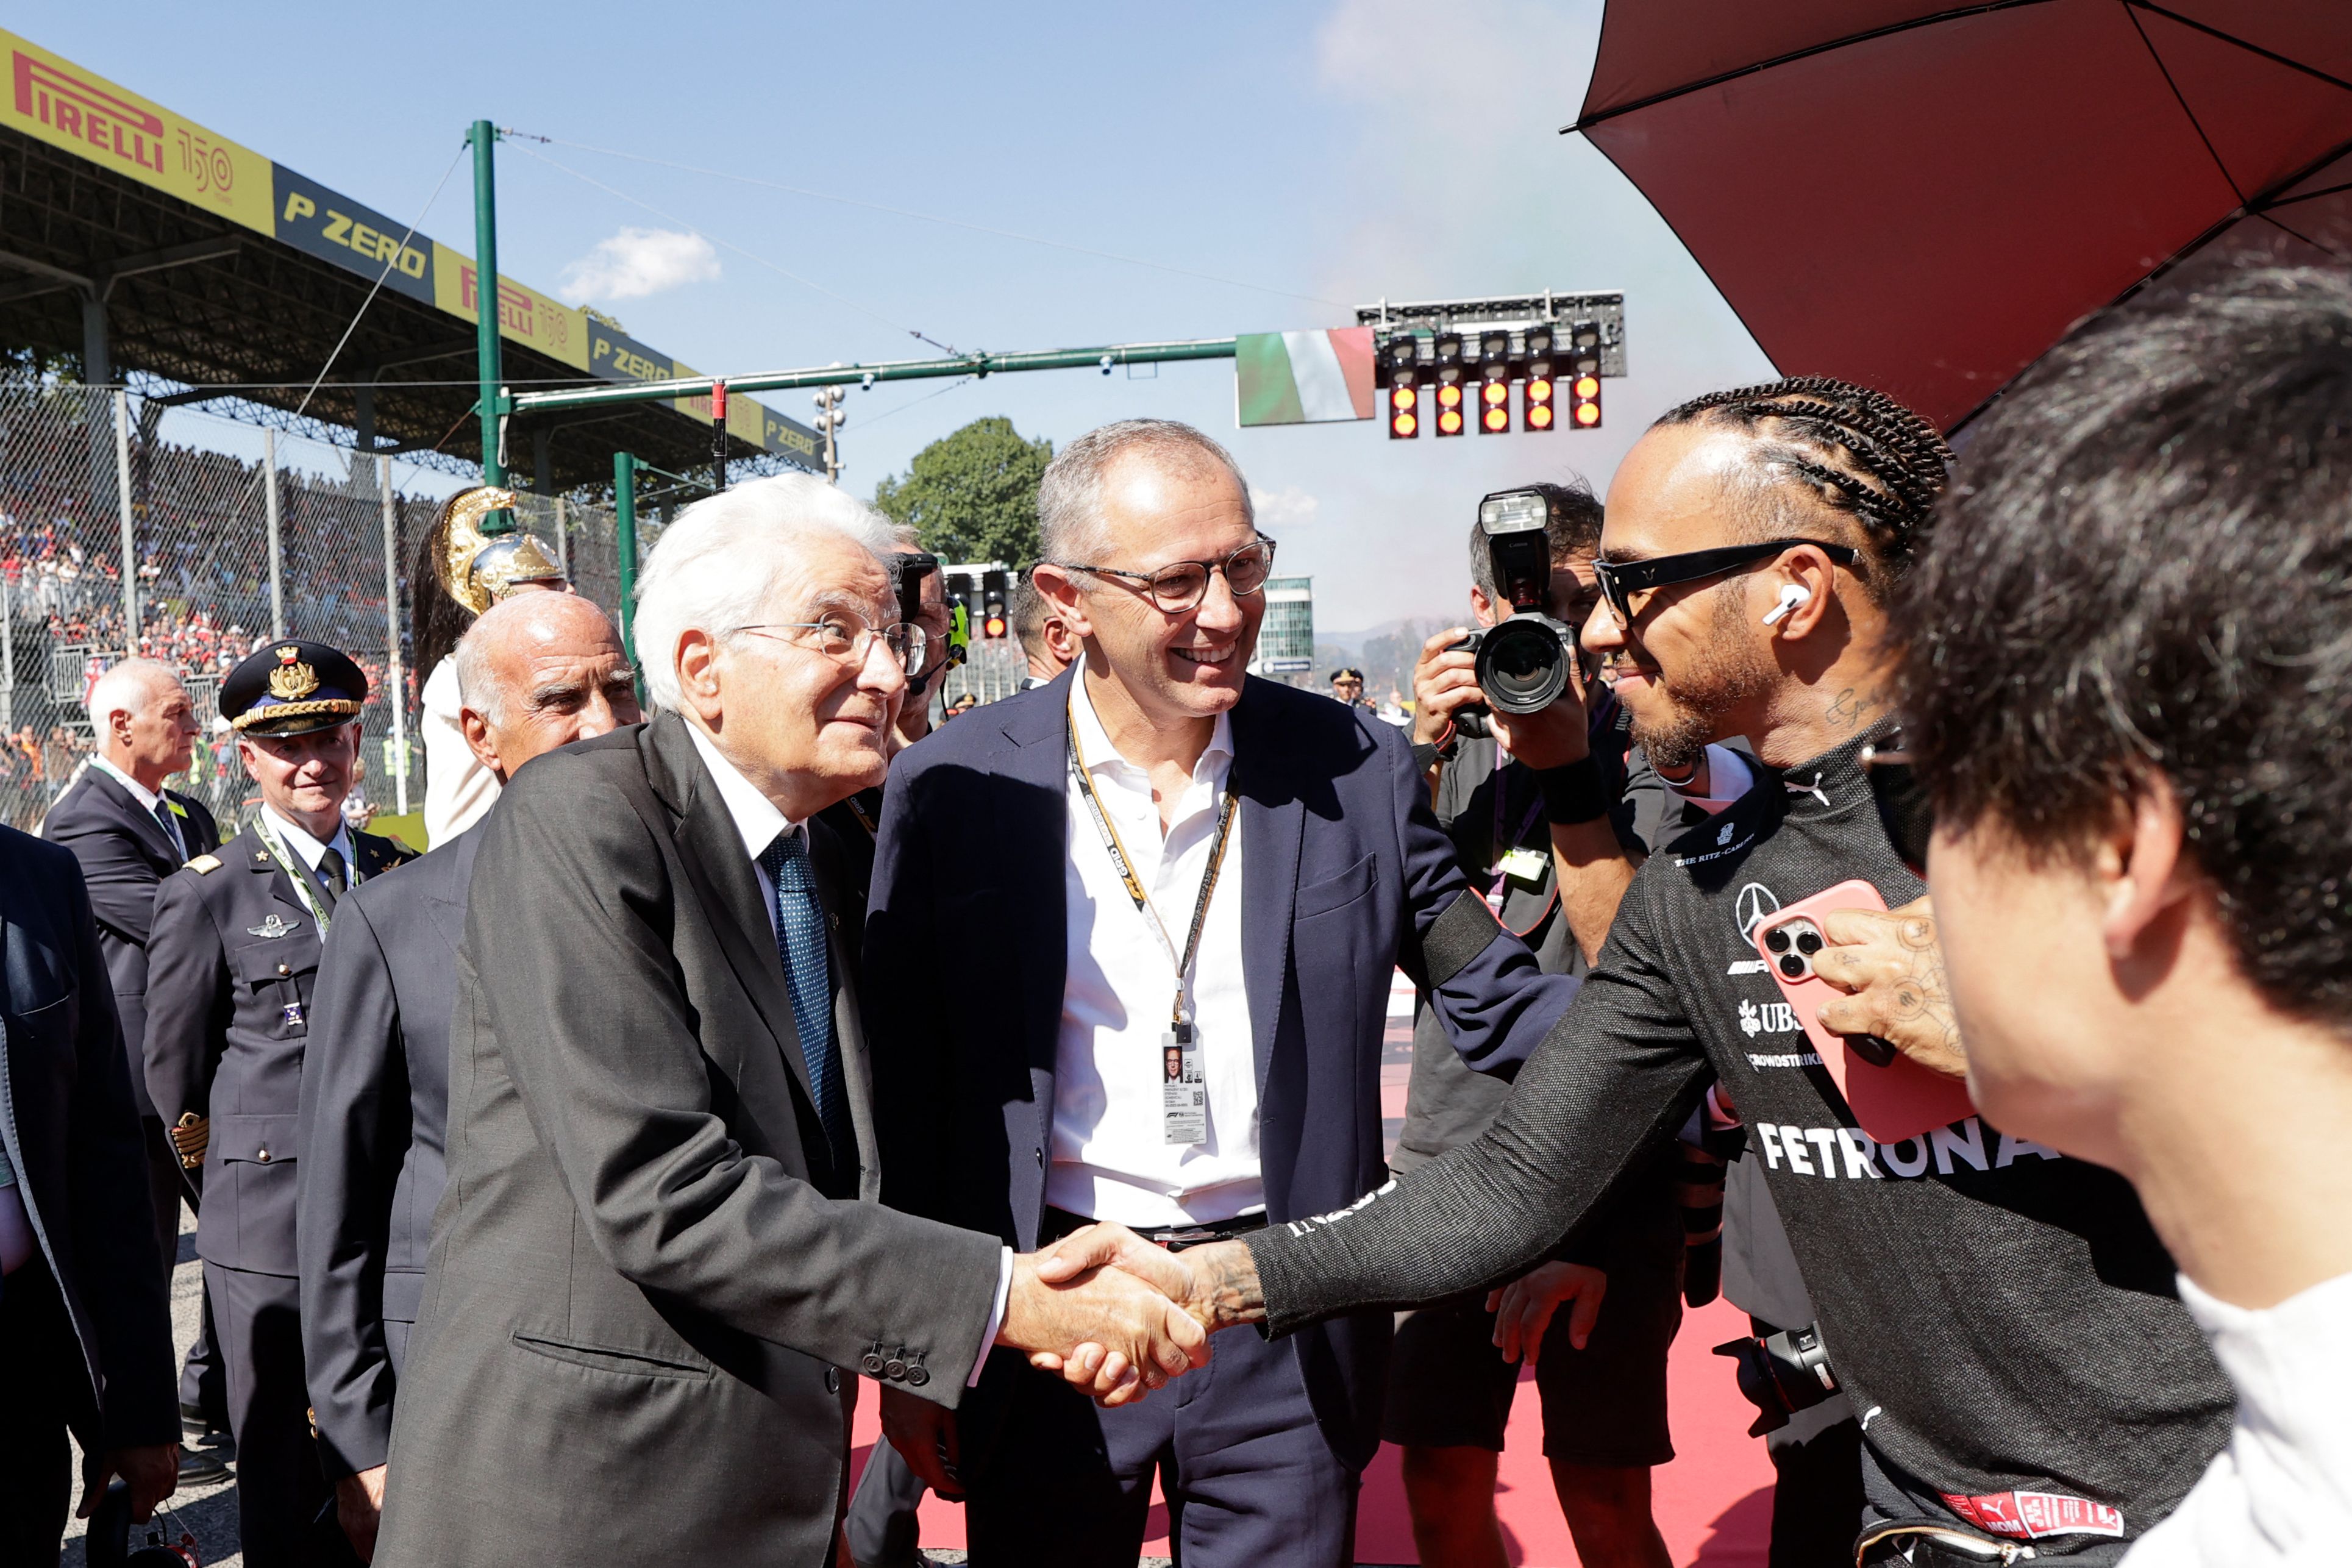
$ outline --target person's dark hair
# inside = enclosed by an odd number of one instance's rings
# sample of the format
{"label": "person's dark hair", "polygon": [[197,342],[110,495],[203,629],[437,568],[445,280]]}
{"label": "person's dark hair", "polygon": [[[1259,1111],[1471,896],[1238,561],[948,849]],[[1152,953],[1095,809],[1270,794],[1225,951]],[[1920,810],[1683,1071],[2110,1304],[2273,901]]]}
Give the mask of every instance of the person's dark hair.
{"label": "person's dark hair", "polygon": [[2135,299],[2084,323],[1988,412],[1897,616],[1906,735],[1944,828],[1989,825],[2031,856],[2074,855],[2149,789],[2168,788],[2186,822],[2186,856],[2212,885],[2241,966],[2272,1005],[2340,1028],[2352,1024],[2352,282],[2332,271],[2265,269]]}
{"label": "person's dark hair", "polygon": [[1031,657],[1044,657],[1049,652],[1044,642],[1044,627],[1047,613],[1046,602],[1025,572],[1018,575],[1010,591],[1008,611],[1011,629],[1026,654]]}
{"label": "person's dark hair", "polygon": [[441,516],[421,541],[412,563],[409,583],[411,600],[411,656],[420,682],[433,675],[476,618],[466,607],[457,603],[441,585],[437,569],[446,548],[447,521],[446,506]]}
{"label": "person's dark hair", "polygon": [[[1576,476],[1564,483],[1543,482],[1521,488],[1543,493],[1548,504],[1547,536],[1550,559],[1555,569],[1570,557],[1597,555],[1603,521],[1602,504],[1585,479]],[[1469,542],[1472,583],[1491,600],[1499,595],[1499,585],[1494,581],[1491,556],[1484,530],[1474,518]]]}
{"label": "person's dark hair", "polygon": [[1954,461],[1953,451],[1931,423],[1889,396],[1853,384],[1825,376],[1801,376],[1702,395],[1670,410],[1654,422],[1658,426],[1706,423],[1748,431],[1757,437],[1758,477],[1767,485],[1745,529],[1761,540],[1803,530],[1778,504],[1792,486],[1852,521],[1866,559],[1879,569],[1858,574],[1873,595],[1884,599],[1891,584],[1906,573]]}

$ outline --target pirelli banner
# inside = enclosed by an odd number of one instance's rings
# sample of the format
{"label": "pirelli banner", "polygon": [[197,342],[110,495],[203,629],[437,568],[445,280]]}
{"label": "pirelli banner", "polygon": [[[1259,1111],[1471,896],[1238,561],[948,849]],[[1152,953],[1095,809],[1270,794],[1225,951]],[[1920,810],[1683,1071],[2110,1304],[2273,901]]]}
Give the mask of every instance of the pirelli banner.
{"label": "pirelli banner", "polygon": [[[206,129],[4,29],[0,43],[8,51],[8,90],[0,102],[0,123],[59,150],[159,190],[391,289],[472,324],[478,321],[483,289],[473,258]],[[514,279],[500,275],[495,293],[501,337],[588,374],[614,381],[656,380],[698,374]],[[815,431],[743,397],[730,401],[730,434],[807,467],[817,467],[821,441]],[[678,411],[709,424],[708,397],[677,401]]]}

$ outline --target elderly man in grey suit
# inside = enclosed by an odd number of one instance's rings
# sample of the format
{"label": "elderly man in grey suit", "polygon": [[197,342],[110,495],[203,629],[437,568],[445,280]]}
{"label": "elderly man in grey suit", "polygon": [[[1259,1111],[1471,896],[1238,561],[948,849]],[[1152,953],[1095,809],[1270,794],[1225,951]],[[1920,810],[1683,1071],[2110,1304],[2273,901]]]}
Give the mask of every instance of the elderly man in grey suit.
{"label": "elderly man in grey suit", "polygon": [[1194,1324],[1134,1279],[1108,1270],[1056,1290],[997,1239],[877,1206],[872,1098],[855,992],[860,909],[842,890],[840,848],[814,814],[881,778],[918,629],[900,625],[880,517],[817,479],[790,475],[751,483],[688,509],[663,536],[644,577],[635,629],[658,719],[549,754],[518,774],[485,828],[472,888],[449,1044],[448,1185],[435,1219],[425,1298],[395,1413],[377,1563],[401,1568],[574,1562],[583,1550],[610,1561],[821,1564],[836,1551],[855,1371],[952,1406],[991,1344],[1062,1353],[1097,1337],[1120,1357],[1083,1376],[1101,1397],[1126,1401],[1187,1368],[1202,1341]]}
{"label": "elderly man in grey suit", "polygon": [[[323,1468],[335,1489],[340,1522],[362,1559],[373,1553],[395,1394],[422,1292],[430,1219],[444,1190],[449,1011],[479,832],[465,830],[397,877],[364,885],[346,900],[321,963],[300,1089],[297,1221],[304,1361]],[[618,634],[601,608],[582,596],[536,593],[498,603],[470,627],[455,650],[462,730],[476,757],[502,787],[520,765],[558,747],[640,721],[631,670]]]}

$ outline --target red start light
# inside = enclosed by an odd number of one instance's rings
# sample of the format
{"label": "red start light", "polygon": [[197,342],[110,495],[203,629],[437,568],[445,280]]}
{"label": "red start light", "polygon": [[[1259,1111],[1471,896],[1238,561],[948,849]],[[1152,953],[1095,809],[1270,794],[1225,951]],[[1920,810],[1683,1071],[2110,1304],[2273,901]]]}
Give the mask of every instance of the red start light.
{"label": "red start light", "polygon": [[1008,629],[1006,619],[1000,616],[990,616],[985,619],[983,627],[984,637],[990,639],[1000,639],[1005,637]]}
{"label": "red start light", "polygon": [[1551,400],[1554,393],[1553,384],[1548,379],[1538,377],[1529,379],[1526,384],[1526,397],[1530,404],[1546,404]]}
{"label": "red start light", "polygon": [[1601,416],[1601,410],[1597,405],[1590,403],[1579,404],[1575,410],[1575,417],[1578,424],[1588,427],[1598,424]]}
{"label": "red start light", "polygon": [[1415,405],[1417,395],[1415,388],[1400,386],[1391,390],[1391,401],[1393,407],[1399,410],[1410,410]]}
{"label": "red start light", "polygon": [[1500,406],[1491,406],[1485,411],[1483,416],[1484,429],[1489,433],[1504,433],[1509,428],[1509,417],[1507,408]]}
{"label": "red start light", "polygon": [[1437,392],[1437,400],[1442,409],[1455,409],[1459,407],[1463,395],[1461,386],[1453,383],[1439,385]]}
{"label": "red start light", "polygon": [[1482,390],[1482,395],[1486,404],[1491,406],[1505,405],[1508,396],[1508,384],[1502,382],[1486,382]]}
{"label": "red start light", "polygon": [[1591,375],[1580,376],[1573,384],[1572,393],[1575,397],[1580,399],[1593,399],[1600,395],[1601,389],[1599,378]]}
{"label": "red start light", "polygon": [[1554,420],[1553,410],[1548,404],[1538,404],[1529,407],[1527,414],[1527,422],[1529,428],[1538,430],[1551,428]]}
{"label": "red start light", "polygon": [[1393,434],[1399,437],[1411,437],[1418,433],[1418,423],[1415,415],[1410,412],[1400,412],[1395,416],[1392,426]]}
{"label": "red start light", "polygon": [[1438,420],[1438,430],[1441,435],[1458,435],[1463,427],[1463,417],[1458,408],[1448,408],[1441,412]]}

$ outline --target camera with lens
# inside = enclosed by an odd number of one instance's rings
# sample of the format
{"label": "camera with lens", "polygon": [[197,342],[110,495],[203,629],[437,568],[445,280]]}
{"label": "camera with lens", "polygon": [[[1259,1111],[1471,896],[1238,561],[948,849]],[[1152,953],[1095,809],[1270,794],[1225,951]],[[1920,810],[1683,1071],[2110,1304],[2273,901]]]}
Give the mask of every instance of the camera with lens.
{"label": "camera with lens", "polygon": [[1760,1413],[1748,1433],[1755,1437],[1784,1426],[1796,1412],[1822,1404],[1839,1392],[1840,1386],[1831,1367],[1817,1323],[1741,1338],[1715,1347],[1713,1353],[1734,1359],[1738,1390]]}
{"label": "camera with lens", "polygon": [[1480,501],[1478,522],[1488,553],[1496,603],[1508,605],[1511,613],[1490,626],[1475,629],[1457,647],[1474,651],[1475,677],[1486,701],[1456,710],[1454,722],[1464,734],[1481,735],[1489,732],[1484,718],[1488,710],[1517,715],[1535,713],[1552,704],[1567,688],[1577,647],[1577,631],[1548,614],[1553,565],[1548,525],[1551,516],[1553,487],[1537,486],[1489,494]]}

